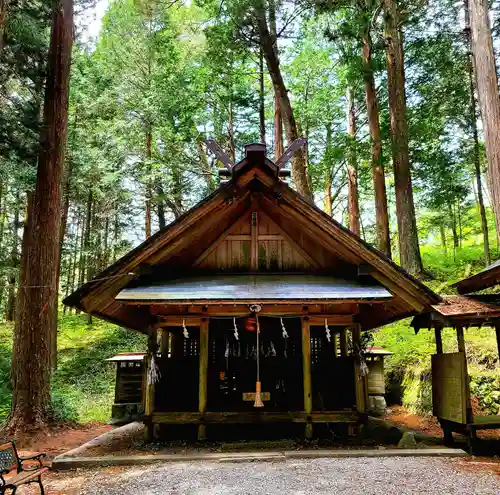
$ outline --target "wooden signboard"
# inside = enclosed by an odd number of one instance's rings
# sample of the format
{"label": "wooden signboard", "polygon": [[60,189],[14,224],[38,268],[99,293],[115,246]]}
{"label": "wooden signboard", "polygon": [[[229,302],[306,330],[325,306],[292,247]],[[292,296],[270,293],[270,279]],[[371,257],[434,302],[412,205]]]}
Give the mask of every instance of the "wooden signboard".
{"label": "wooden signboard", "polygon": [[[255,396],[256,396],[255,392],[248,392],[242,394],[243,396],[243,401],[255,401]],[[264,401],[269,401],[270,399],[270,392],[262,392],[261,395],[261,400]]]}
{"label": "wooden signboard", "polygon": [[467,420],[466,410],[467,406],[467,374],[465,353],[461,352],[456,353],[438,354],[432,356],[432,383],[433,413],[436,417],[457,423],[466,424]]}

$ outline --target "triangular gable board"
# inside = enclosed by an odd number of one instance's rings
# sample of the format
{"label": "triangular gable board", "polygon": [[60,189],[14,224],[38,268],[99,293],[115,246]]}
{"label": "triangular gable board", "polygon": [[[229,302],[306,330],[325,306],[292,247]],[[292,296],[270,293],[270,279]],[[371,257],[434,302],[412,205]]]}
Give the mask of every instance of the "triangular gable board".
{"label": "triangular gable board", "polygon": [[393,294],[392,300],[376,304],[363,304],[358,315],[358,321],[364,329],[372,328],[422,311],[440,302],[441,298],[386,257],[316,207],[280,180],[276,168],[269,166],[264,147],[255,150],[255,145],[238,166],[231,179],[211,195],[172,224],[153,236],[68,297],[64,303],[123,326],[145,332],[155,321],[143,306],[128,305],[114,298],[124,288],[149,282],[153,276],[158,280],[180,278],[194,271],[205,272],[315,272],[352,280],[368,274]]}
{"label": "triangular gable board", "polygon": [[[292,240],[280,227],[261,211],[253,210],[246,214],[239,220],[222,236],[204,251],[194,264],[196,268],[214,271],[269,271],[273,272],[282,271],[309,271],[318,268],[317,264],[303,248]],[[255,262],[253,262],[252,250],[255,252]]]}

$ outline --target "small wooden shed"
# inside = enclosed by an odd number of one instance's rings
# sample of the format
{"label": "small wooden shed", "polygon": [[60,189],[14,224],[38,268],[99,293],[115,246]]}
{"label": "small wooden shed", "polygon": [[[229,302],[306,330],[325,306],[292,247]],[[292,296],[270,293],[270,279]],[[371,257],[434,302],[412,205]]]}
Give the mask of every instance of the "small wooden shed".
{"label": "small wooden shed", "polygon": [[116,364],[115,395],[111,416],[111,424],[123,423],[135,420],[142,416],[142,399],[144,368],[145,353],[135,352],[129,352],[127,353],[121,353],[106,360]]}
{"label": "small wooden shed", "polygon": [[[433,306],[431,310],[416,316],[411,323],[416,332],[425,329],[434,328],[436,345],[436,354],[432,356],[432,383],[433,413],[438,419],[443,429],[445,437],[448,441],[452,441],[452,431],[467,435],[472,450],[477,430],[500,428],[500,415],[480,416],[474,415],[471,403],[467,357],[464,335],[464,331],[483,326],[490,326],[495,329],[499,356],[498,365],[500,373],[500,294],[474,294],[474,292],[490,288],[500,283],[500,262],[497,262],[488,268],[453,285],[461,295],[444,296],[442,303]],[[455,328],[457,339],[457,352],[444,353],[441,334],[443,328]]]}
{"label": "small wooden shed", "polygon": [[303,424],[305,436],[311,438],[316,423],[338,423],[357,425],[367,417],[368,389],[362,370],[361,332],[423,311],[440,302],[441,298],[382,254],[331,218],[281,180],[281,168],[267,157],[265,145],[255,144],[246,147],[244,160],[228,167],[229,180],[199,204],[133,250],[67,298],[65,304],[149,336],[144,382],[143,403],[148,434],[153,435],[154,425],[197,424],[199,439],[205,439],[212,425],[270,424],[275,423]]}

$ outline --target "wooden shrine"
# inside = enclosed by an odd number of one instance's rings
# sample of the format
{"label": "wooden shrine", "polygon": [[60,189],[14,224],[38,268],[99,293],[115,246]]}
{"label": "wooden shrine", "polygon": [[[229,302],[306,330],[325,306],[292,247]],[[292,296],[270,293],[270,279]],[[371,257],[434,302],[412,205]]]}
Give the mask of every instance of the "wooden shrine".
{"label": "wooden shrine", "polygon": [[124,424],[128,422],[137,420],[142,414],[141,406],[142,402],[142,390],[144,370],[144,363],[145,353],[135,352],[130,352],[126,353],[121,353],[105,360],[116,364],[115,396],[111,411],[111,418],[110,423],[115,424]]}
{"label": "wooden shrine", "polygon": [[[466,349],[464,335],[464,331],[476,327],[489,326],[495,329],[499,356],[498,367],[500,372],[500,294],[474,294],[473,292],[482,291],[500,283],[500,263],[498,262],[481,272],[458,282],[453,285],[461,295],[443,297],[443,303],[436,305],[429,311],[416,316],[411,323],[417,333],[422,328],[433,328],[435,333],[436,354],[432,356],[432,385],[433,413],[438,419],[443,429],[445,440],[452,442],[452,432],[464,434],[468,437],[470,450],[472,451],[478,430],[500,428],[500,410],[497,415],[481,416],[475,415],[472,410]],[[455,328],[457,339],[457,352],[444,353],[441,334],[443,328]]]}
{"label": "wooden shrine", "polygon": [[248,145],[242,162],[227,165],[229,180],[204,200],[167,227],[154,235],[67,298],[65,304],[149,336],[143,383],[144,419],[151,437],[155,425],[197,424],[200,440],[210,436],[211,425],[284,423],[304,425],[304,435],[310,439],[316,423],[339,423],[357,425],[366,418],[368,397],[367,380],[362,371],[364,358],[360,343],[361,332],[424,311],[441,302],[441,298],[394,263],[298,194],[282,180],[282,168],[266,157],[265,145]]}

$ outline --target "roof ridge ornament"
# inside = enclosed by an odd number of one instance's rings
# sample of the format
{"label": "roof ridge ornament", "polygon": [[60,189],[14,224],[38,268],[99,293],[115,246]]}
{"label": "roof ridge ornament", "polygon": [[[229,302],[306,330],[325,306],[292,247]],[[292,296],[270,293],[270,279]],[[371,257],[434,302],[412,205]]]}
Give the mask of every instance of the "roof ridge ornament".
{"label": "roof ridge ornament", "polygon": [[219,177],[225,180],[229,179],[233,176],[234,172],[240,168],[239,164],[249,158],[249,154],[262,154],[264,158],[277,168],[277,174],[280,179],[285,179],[291,176],[290,171],[283,169],[297,151],[308,143],[307,138],[302,137],[297,139],[289,145],[282,155],[274,162],[267,157],[267,152],[266,145],[262,143],[256,143],[245,145],[245,158],[237,164],[234,164],[228,155],[216,141],[212,139],[208,139],[204,140],[206,146],[224,166],[224,168],[219,168],[218,173]]}

